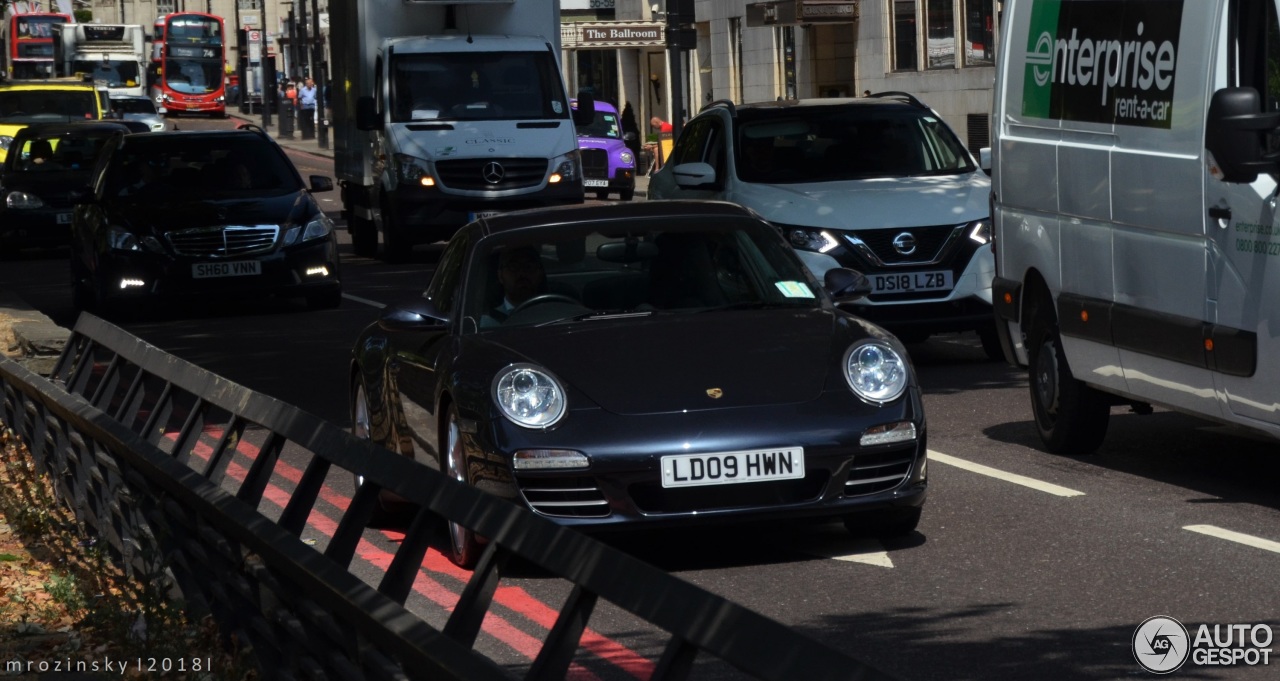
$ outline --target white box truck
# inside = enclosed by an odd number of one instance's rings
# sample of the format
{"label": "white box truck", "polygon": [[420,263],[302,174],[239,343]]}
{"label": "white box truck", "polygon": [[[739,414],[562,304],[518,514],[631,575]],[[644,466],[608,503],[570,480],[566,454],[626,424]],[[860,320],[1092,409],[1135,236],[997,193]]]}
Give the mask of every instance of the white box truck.
{"label": "white box truck", "polygon": [[473,0],[460,2],[356,0],[331,4],[332,110],[336,174],[342,188],[343,212],[357,255],[375,255],[381,233],[384,260],[405,259],[414,245],[446,239],[470,219],[493,212],[583,202],[583,185],[574,118],[589,119],[595,109],[591,99],[571,110],[560,70],[559,2],[548,0]]}
{"label": "white box truck", "polygon": [[63,76],[91,76],[96,83],[107,88],[109,96],[146,96],[146,59],[144,26],[139,25],[74,23],[53,26],[55,59],[59,74]]}
{"label": "white box truck", "polygon": [[1157,405],[1280,438],[1280,213],[1276,204],[1280,173],[1280,29],[1276,0],[1014,0],[1006,2],[994,100],[992,161],[996,272],[992,296],[1007,360],[1029,367],[1031,407],[1042,441],[1051,452],[1088,453],[1102,445],[1112,407],[1129,405],[1142,414]]}

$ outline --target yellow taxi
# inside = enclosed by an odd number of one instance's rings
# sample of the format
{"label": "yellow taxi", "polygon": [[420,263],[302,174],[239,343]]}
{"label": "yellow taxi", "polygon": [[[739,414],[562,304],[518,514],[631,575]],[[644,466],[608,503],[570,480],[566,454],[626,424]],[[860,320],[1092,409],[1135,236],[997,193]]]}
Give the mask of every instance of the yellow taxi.
{"label": "yellow taxi", "polygon": [[87,120],[101,120],[107,110],[107,93],[90,82],[51,79],[36,81],[13,81],[0,85],[0,164],[4,161],[15,134],[23,128],[33,123],[53,122],[62,123]]}

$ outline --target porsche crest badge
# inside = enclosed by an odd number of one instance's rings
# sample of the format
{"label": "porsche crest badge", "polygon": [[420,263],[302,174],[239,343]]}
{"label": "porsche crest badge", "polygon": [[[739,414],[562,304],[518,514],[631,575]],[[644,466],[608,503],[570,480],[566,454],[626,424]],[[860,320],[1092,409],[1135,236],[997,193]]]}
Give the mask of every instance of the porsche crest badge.
{"label": "porsche crest badge", "polygon": [[710,388],[706,390],[706,394],[713,399],[718,399],[722,397],[723,393],[722,389],[718,388]]}

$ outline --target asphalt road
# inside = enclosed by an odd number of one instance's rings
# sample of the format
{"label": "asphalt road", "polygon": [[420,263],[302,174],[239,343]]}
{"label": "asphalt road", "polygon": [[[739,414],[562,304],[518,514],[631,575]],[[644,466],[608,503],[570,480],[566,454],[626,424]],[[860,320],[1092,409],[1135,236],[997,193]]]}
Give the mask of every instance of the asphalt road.
{"label": "asphalt road", "polygon": [[[609,542],[723,596],[792,626],[879,668],[907,679],[1093,679],[1144,676],[1130,646],[1139,623],[1158,614],[1175,617],[1195,634],[1198,625],[1267,624],[1280,631],[1280,447],[1167,411],[1141,416],[1116,407],[1106,444],[1094,457],[1059,457],[1042,452],[1031,422],[1024,373],[986,360],[975,336],[946,336],[910,347],[926,396],[931,455],[930,496],[918,534],[889,544],[850,537],[835,525],[612,536]],[[267,301],[184,310],[122,325],[150,343],[249,387],[294,404],[342,426],[348,425],[346,383],[351,340],[385,306],[417,295],[426,284],[440,249],[422,247],[411,263],[393,266],[352,255],[343,231],[345,301],[337,310],[310,312],[298,301]],[[564,583],[527,574],[507,580],[477,648],[515,669],[525,668],[569,590]],[[645,679],[665,643],[642,623],[607,606],[596,611],[573,679]],[[75,323],[64,253],[46,253],[0,263],[0,289],[13,291],[63,326]],[[430,623],[441,626],[466,576],[432,550],[410,606]],[[1174,676],[1219,679],[1275,679],[1271,667],[1197,665],[1191,660]],[[385,552],[394,549],[397,534],[372,532],[353,569],[375,584]],[[302,174],[333,174],[329,159],[291,152]],[[349,478],[337,476],[330,480],[333,510],[351,493]],[[727,669],[699,660],[699,678],[735,678]],[[231,126],[231,122],[182,120],[182,128]],[[320,516],[309,530],[323,546],[326,523]],[[320,195],[336,213],[337,194]]]}

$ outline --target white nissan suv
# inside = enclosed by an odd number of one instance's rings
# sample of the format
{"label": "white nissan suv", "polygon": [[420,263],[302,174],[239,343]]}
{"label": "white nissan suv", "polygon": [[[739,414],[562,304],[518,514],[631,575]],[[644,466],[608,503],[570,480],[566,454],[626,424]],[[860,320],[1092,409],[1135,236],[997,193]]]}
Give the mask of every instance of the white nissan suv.
{"label": "white nissan suv", "polygon": [[873,293],[848,309],[893,331],[905,342],[918,342],[939,332],[977,331],[989,356],[1002,359],[991,308],[991,285],[994,271],[989,203],[990,180],[943,120],[915,97],[905,93],[889,92],[863,98],[797,100],[738,105],[725,101],[713,102],[687,123],[662,169],[650,177],[649,199],[723,199],[753,209],[781,230],[819,280],[830,268],[845,267],[863,272],[872,281]]}

